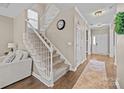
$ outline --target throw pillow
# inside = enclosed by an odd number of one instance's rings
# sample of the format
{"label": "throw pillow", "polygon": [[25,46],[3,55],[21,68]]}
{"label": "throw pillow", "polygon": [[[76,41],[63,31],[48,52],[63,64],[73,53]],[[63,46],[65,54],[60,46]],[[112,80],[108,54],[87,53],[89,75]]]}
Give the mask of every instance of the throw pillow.
{"label": "throw pillow", "polygon": [[9,63],[13,61],[15,57],[15,52],[9,52],[5,59],[4,58],[3,63]]}

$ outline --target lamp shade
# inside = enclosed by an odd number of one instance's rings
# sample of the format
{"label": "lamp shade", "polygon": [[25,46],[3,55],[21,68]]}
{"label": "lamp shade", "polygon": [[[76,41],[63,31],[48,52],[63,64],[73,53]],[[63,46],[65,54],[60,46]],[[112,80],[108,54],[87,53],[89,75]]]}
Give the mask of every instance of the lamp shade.
{"label": "lamp shade", "polygon": [[8,43],[8,48],[15,48],[15,44],[13,43]]}

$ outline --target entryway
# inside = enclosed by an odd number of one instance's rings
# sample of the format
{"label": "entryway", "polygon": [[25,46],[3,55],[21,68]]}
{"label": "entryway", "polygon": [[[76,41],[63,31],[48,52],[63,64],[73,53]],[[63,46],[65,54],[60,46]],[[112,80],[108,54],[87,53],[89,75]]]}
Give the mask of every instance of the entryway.
{"label": "entryway", "polygon": [[109,26],[104,26],[102,27],[96,27],[91,30],[91,34],[92,42],[91,47],[92,45],[92,54],[108,55],[109,55]]}

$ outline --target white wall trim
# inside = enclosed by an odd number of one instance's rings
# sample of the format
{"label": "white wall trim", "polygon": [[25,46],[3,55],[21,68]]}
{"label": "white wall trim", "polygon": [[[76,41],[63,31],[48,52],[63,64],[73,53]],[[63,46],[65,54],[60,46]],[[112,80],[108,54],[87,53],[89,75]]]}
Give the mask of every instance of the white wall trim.
{"label": "white wall trim", "polygon": [[[76,7],[74,7],[75,12],[81,17],[81,20],[82,18],[85,23],[85,32],[87,27],[88,32],[90,28],[90,27],[85,17],[81,14],[80,10]],[[76,48],[76,44],[77,40],[76,42],[77,35],[76,37],[76,31],[75,31],[74,32],[74,41],[75,39],[74,44],[74,52],[75,58],[76,56],[76,50],[77,52]],[[85,53],[85,57],[80,63],[79,65],[78,63],[75,67],[71,68],[72,71],[76,71],[79,66],[81,64],[86,60],[86,55]],[[87,46],[88,48],[88,55],[90,53],[91,55],[91,52],[89,52],[89,45]],[[76,58],[75,59],[74,57],[74,62],[76,62]],[[86,43],[86,39],[85,37],[85,41]],[[86,31],[85,34],[86,36]],[[75,26],[75,24],[73,25]],[[75,29],[74,27],[74,31]],[[86,46],[84,47],[86,48]],[[86,49],[85,50],[86,53]],[[75,19],[74,18],[74,20],[75,20]],[[89,35],[89,34],[88,33],[88,35]]]}
{"label": "white wall trim", "polygon": [[82,60],[80,64],[78,64],[75,68],[71,67],[70,66],[70,70],[75,72],[80,65],[84,63],[87,59],[85,56],[85,59]]}
{"label": "white wall trim", "polygon": [[76,7],[74,8],[76,11],[80,16],[86,23],[89,27],[90,27],[88,22],[85,17],[81,14],[80,10]]}
{"label": "white wall trim", "polygon": [[39,75],[34,72],[32,72],[32,75],[43,83],[49,87],[53,87],[55,85],[53,84],[48,83],[50,82],[46,83],[44,79],[41,79],[40,75]]}
{"label": "white wall trim", "polygon": [[32,72],[32,75],[39,80],[40,80],[40,76],[34,72]]}
{"label": "white wall trim", "polygon": [[77,69],[77,67],[74,68],[73,66],[70,66],[69,70],[75,72]]}
{"label": "white wall trim", "polygon": [[84,57],[86,58],[82,60],[81,63],[81,64],[84,63],[87,59],[87,57]]}

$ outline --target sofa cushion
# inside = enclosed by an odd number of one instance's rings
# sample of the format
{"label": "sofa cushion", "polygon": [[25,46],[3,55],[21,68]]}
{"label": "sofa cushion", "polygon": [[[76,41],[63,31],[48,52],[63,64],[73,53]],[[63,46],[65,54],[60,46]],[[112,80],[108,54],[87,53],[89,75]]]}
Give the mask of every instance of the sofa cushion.
{"label": "sofa cushion", "polygon": [[5,58],[2,63],[9,63],[13,61],[16,55],[15,56],[15,52],[9,52],[7,56]]}
{"label": "sofa cushion", "polygon": [[23,51],[23,55],[22,59],[27,59],[29,54],[27,53],[29,52]]}

